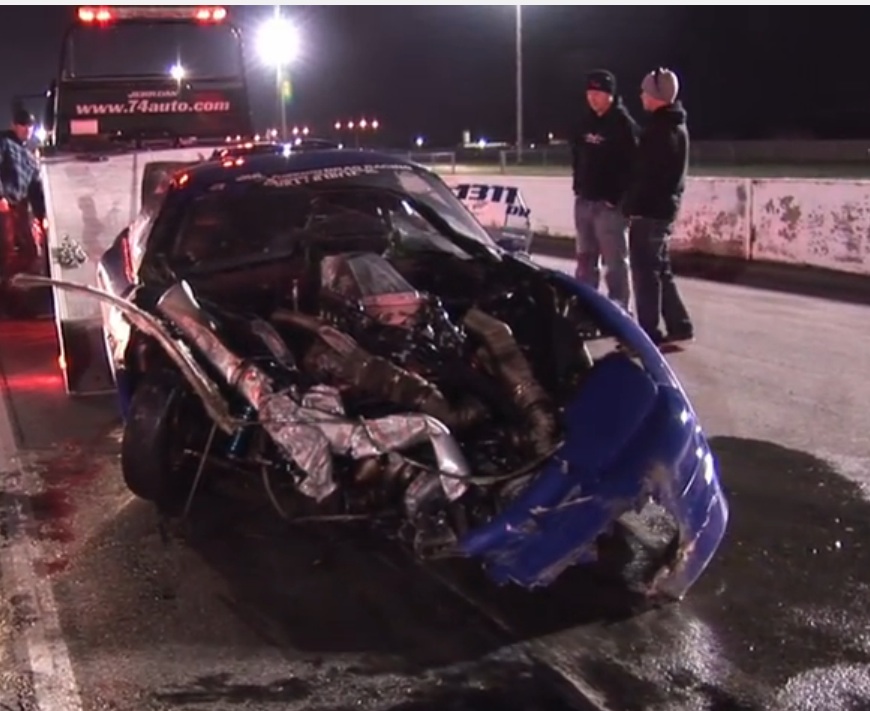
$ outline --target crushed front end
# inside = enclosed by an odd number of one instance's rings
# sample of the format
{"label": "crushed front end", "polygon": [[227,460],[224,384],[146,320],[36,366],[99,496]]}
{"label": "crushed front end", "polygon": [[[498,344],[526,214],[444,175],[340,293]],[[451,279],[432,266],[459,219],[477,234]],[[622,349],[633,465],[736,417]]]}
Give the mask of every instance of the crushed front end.
{"label": "crushed front end", "polygon": [[624,311],[561,275],[561,286],[575,292],[618,337],[640,355],[641,365],[626,355],[616,353],[597,363],[581,390],[563,411],[564,445],[531,480],[527,487],[494,519],[469,533],[459,544],[466,555],[482,559],[491,578],[501,584],[512,583],[529,588],[547,586],[572,565],[596,560],[599,538],[610,531],[619,517],[639,511],[650,503],[658,504],[671,516],[677,532],[653,572],[640,582],[646,594],[681,599],[708,566],[725,534],[729,513],[712,452],[688,399],[665,361]]}

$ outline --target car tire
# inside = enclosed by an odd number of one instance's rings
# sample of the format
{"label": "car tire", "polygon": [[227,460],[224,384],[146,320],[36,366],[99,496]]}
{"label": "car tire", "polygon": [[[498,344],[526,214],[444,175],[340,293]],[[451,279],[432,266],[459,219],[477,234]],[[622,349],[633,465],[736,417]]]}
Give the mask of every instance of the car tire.
{"label": "car tire", "polygon": [[195,467],[184,466],[183,448],[186,428],[183,424],[192,398],[181,377],[173,372],[161,371],[142,376],[131,399],[129,414],[125,423],[121,446],[121,469],[126,486],[135,495],[156,505],[160,512],[171,516],[182,512],[193,482]]}

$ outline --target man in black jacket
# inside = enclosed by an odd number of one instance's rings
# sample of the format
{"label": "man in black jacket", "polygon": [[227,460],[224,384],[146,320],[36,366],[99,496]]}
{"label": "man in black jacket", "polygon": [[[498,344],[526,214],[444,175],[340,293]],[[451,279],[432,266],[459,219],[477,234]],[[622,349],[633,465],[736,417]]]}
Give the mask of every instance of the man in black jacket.
{"label": "man in black jacket", "polygon": [[598,290],[600,279],[600,260],[604,263],[609,298],[629,310],[630,282],[628,264],[628,222],[619,207],[629,183],[632,159],[636,146],[637,126],[617,95],[615,76],[608,71],[599,70],[589,73],[586,82],[586,97],[588,106],[572,145],[573,159],[573,187],[575,195],[575,223],[577,234],[577,279]]}
{"label": "man in black jacket", "polygon": [[[646,75],[641,86],[642,103],[650,118],[640,137],[631,184],[624,203],[624,212],[630,219],[629,238],[632,276],[638,323],[656,344],[690,340],[694,337],[693,324],[681,297],[672,272],[668,244],[682,201],[688,168],[689,136],[686,123],[687,115],[678,98],[680,83],[675,73],[667,69],[658,69]],[[659,329],[660,318],[665,322],[666,334]]]}

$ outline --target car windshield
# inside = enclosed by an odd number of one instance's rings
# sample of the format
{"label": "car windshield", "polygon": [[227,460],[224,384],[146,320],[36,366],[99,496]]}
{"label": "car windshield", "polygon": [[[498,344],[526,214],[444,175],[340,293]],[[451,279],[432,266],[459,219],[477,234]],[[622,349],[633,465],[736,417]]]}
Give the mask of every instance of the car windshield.
{"label": "car windshield", "polygon": [[391,245],[403,250],[443,252],[465,260],[485,252],[495,254],[499,251],[491,238],[442,181],[424,171],[400,166],[383,169],[376,165],[289,173],[271,177],[259,175],[242,176],[226,184],[221,183],[189,204],[182,217],[172,251],[172,262],[178,266],[206,270],[224,264],[293,251],[300,242],[313,240],[327,250],[383,251]]}

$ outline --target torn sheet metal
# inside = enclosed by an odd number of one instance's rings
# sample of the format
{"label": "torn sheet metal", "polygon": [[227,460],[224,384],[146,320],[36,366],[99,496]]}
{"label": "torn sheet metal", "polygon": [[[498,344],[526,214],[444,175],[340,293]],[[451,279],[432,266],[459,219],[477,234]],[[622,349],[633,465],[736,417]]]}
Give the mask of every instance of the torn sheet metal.
{"label": "torn sheet metal", "polygon": [[11,281],[12,285],[23,288],[35,288],[49,286],[102,301],[119,309],[137,328],[157,341],[188,381],[194,391],[201,399],[206,410],[217,425],[226,433],[236,432],[237,424],[229,413],[229,408],[218,387],[194,360],[186,346],[176,341],[158,320],[128,301],[91,286],[28,274],[18,274]]}

